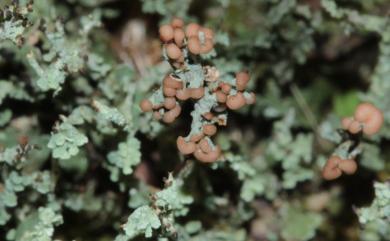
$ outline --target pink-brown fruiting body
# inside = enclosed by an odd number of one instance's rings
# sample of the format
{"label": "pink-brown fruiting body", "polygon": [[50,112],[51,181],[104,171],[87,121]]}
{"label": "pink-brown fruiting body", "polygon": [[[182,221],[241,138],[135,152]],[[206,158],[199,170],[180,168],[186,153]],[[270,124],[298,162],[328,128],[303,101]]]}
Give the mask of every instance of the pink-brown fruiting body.
{"label": "pink-brown fruiting body", "polygon": [[191,135],[190,140],[193,142],[198,142],[204,137],[203,133],[199,133]]}
{"label": "pink-brown fruiting body", "polygon": [[151,103],[152,102],[146,99],[145,99],[141,101],[140,106],[140,107],[143,112],[148,112],[153,110],[153,104]]}
{"label": "pink-brown fruiting body", "polygon": [[164,78],[163,82],[163,86],[166,87],[176,89],[181,89],[183,86],[183,82],[178,79],[175,78],[170,75],[168,75]]}
{"label": "pink-brown fruiting body", "polygon": [[166,51],[169,58],[175,60],[179,59],[182,55],[182,53],[180,49],[176,44],[172,43],[166,45]]}
{"label": "pink-brown fruiting body", "polygon": [[204,95],[205,89],[202,87],[198,87],[200,88],[193,88],[189,89],[190,91],[191,98],[195,99],[199,99],[203,97]]}
{"label": "pink-brown fruiting body", "polygon": [[171,26],[175,28],[183,28],[184,26],[184,22],[181,18],[175,17],[171,20]]}
{"label": "pink-brown fruiting body", "polygon": [[246,72],[239,72],[237,73],[236,74],[236,87],[238,91],[244,91],[248,83],[250,78],[248,73]]}
{"label": "pink-brown fruiting body", "polygon": [[377,111],[377,108],[373,105],[370,103],[362,103],[358,105],[355,110],[354,119],[360,122],[365,122],[370,119],[372,114]]}
{"label": "pink-brown fruiting body", "polygon": [[341,123],[343,128],[348,130],[350,133],[355,134],[359,133],[361,131],[367,135],[372,135],[378,133],[382,126],[384,121],[383,112],[370,103],[362,103],[357,106],[353,117],[347,117],[342,119]]}
{"label": "pink-brown fruiting body", "polygon": [[178,90],[177,90],[176,94],[176,98],[180,100],[184,101],[190,98],[191,97],[191,93],[190,93],[189,89],[180,89]]}
{"label": "pink-brown fruiting body", "polygon": [[346,118],[342,118],[341,122],[343,129],[348,130],[350,126],[354,120],[354,118],[352,117],[344,117]]}
{"label": "pink-brown fruiting body", "polygon": [[239,92],[235,95],[228,96],[226,103],[226,104],[229,109],[236,110],[242,107],[246,104],[246,102],[245,98],[241,92]]}
{"label": "pink-brown fruiting body", "polygon": [[168,97],[164,99],[164,106],[165,108],[171,110],[169,109],[173,109],[176,105],[176,99],[173,97]]}
{"label": "pink-brown fruiting body", "polygon": [[215,94],[218,102],[221,103],[225,103],[227,99],[226,93],[225,95],[222,91],[216,91]]}
{"label": "pink-brown fruiting body", "polygon": [[172,97],[176,95],[176,89],[167,87],[164,86],[163,88],[163,92],[164,96],[168,97]]}
{"label": "pink-brown fruiting body", "polygon": [[185,34],[183,30],[179,28],[178,28],[174,30],[174,40],[175,42],[178,47],[182,47],[183,45],[184,40],[185,38]]}
{"label": "pink-brown fruiting body", "polygon": [[211,163],[217,161],[220,156],[221,152],[221,150],[219,146],[216,146],[213,150],[207,153],[203,151],[199,148],[195,150],[194,154],[195,158],[196,158],[200,161],[206,163]]}
{"label": "pink-brown fruiting body", "polygon": [[369,122],[366,122],[363,129],[363,133],[367,135],[373,135],[377,133],[378,133],[381,128],[382,124],[383,126],[384,119],[382,114],[379,114],[372,117]]}
{"label": "pink-brown fruiting body", "polygon": [[212,136],[216,134],[217,130],[217,127],[215,125],[211,124],[207,124],[203,126],[203,133],[208,136]]}
{"label": "pink-brown fruiting body", "polygon": [[341,158],[337,156],[333,156],[328,159],[326,164],[323,169],[322,174],[323,178],[327,180],[333,180],[341,176],[342,172],[338,167],[339,162],[340,164]]}
{"label": "pink-brown fruiting body", "polygon": [[211,112],[206,112],[208,113],[203,114],[203,116],[205,119],[210,121],[211,120],[215,117],[214,116]]}
{"label": "pink-brown fruiting body", "polygon": [[191,53],[197,55],[201,53],[201,45],[200,40],[196,37],[190,37],[188,40],[188,48]]}
{"label": "pink-brown fruiting body", "polygon": [[196,144],[193,142],[192,141],[186,142],[184,138],[180,136],[177,139],[177,147],[181,154],[182,153],[184,155],[188,155],[193,153],[194,152],[196,148]]}
{"label": "pink-brown fruiting body", "polygon": [[357,169],[357,165],[355,161],[356,160],[350,159],[344,159],[346,160],[341,160],[338,165],[340,169],[341,170],[345,173],[349,175],[353,174],[355,173]]}
{"label": "pink-brown fruiting body", "polygon": [[231,85],[227,83],[221,83],[220,86],[221,89],[224,94],[229,94],[231,89]]}
{"label": "pink-brown fruiting body", "polygon": [[212,148],[209,143],[206,139],[202,139],[199,143],[198,145],[201,150],[205,153],[208,153],[212,151]]}
{"label": "pink-brown fruiting body", "polygon": [[380,110],[370,103],[362,103],[360,104],[359,104],[355,111],[355,115],[354,116],[355,120],[360,122],[363,123],[363,133],[367,135],[371,135],[375,134],[380,131],[382,124],[383,126],[384,118],[382,113]]}
{"label": "pink-brown fruiting body", "polygon": [[210,39],[206,39],[204,43],[201,45],[200,49],[200,53],[205,54],[209,53],[214,47],[214,44],[212,40]]}
{"label": "pink-brown fruiting body", "polygon": [[350,124],[348,130],[350,133],[355,134],[359,133],[362,129],[361,123],[355,120],[353,120]]}
{"label": "pink-brown fruiting body", "polygon": [[166,112],[163,116],[163,121],[166,123],[171,123],[180,115],[181,111],[181,107],[178,105],[177,104],[174,108]]}
{"label": "pink-brown fruiting body", "polygon": [[162,25],[159,29],[160,38],[163,42],[167,42],[172,40],[174,35],[174,30],[172,26],[170,25]]}
{"label": "pink-brown fruiting body", "polygon": [[198,33],[200,29],[200,26],[198,24],[194,23],[191,23],[187,25],[185,32],[186,35],[189,39],[189,37],[198,36]]}
{"label": "pink-brown fruiting body", "polygon": [[344,173],[348,175],[350,175],[356,172],[357,169],[357,165],[354,159],[343,159],[338,156],[331,156],[327,161],[323,169],[322,174],[323,178],[327,180],[333,180],[339,177]]}

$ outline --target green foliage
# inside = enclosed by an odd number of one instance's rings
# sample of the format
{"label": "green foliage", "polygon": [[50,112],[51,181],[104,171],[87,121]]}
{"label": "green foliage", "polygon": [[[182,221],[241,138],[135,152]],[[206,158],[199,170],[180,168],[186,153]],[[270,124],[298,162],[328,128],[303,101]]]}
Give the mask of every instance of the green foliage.
{"label": "green foliage", "polygon": [[192,0],[175,1],[165,0],[141,0],[143,4],[142,6],[142,10],[146,13],[157,13],[161,15],[169,17],[172,16],[185,17],[187,11]]}
{"label": "green foliage", "polygon": [[54,158],[64,159],[68,159],[71,157],[76,155],[79,151],[79,146],[81,146],[88,142],[88,138],[77,130],[74,126],[69,123],[66,122],[62,123],[56,128],[55,133],[53,133],[47,146],[52,150],[52,154]]}
{"label": "green foliage", "polygon": [[352,116],[356,107],[359,103],[359,100],[356,92],[353,91],[342,95],[337,95],[334,100],[334,107],[335,113],[342,117],[343,116]]}
{"label": "green foliage", "polygon": [[175,228],[175,217],[183,216],[187,214],[188,210],[187,206],[193,202],[193,198],[183,193],[181,189],[183,184],[181,180],[177,180],[170,174],[166,181],[166,188],[152,195],[152,202],[151,206],[144,205],[139,207],[132,212],[123,228],[125,232],[125,236],[121,235],[117,236],[116,240],[128,240],[140,234],[144,234],[148,238],[152,237],[152,233],[153,229],[158,229],[161,227],[163,231],[171,235],[177,232]]}
{"label": "green foliage", "polygon": [[[27,3],[22,5],[9,5],[9,11],[0,11],[0,43],[6,41],[11,41],[16,44],[20,44],[21,38],[26,30],[27,25],[26,18],[29,12]],[[0,6],[2,8],[5,6]]]}
{"label": "green foliage", "polygon": [[240,197],[244,200],[248,202],[253,200],[257,195],[261,195],[265,193],[269,195],[269,194],[271,194],[266,192],[266,187],[268,183],[272,180],[272,176],[268,176],[264,175],[266,176],[257,176],[251,179],[249,179],[245,180],[242,187]]}
{"label": "green foliage", "polygon": [[51,241],[54,233],[54,226],[57,226],[63,222],[62,216],[55,212],[52,207],[40,207],[36,212],[26,217],[26,219],[15,231],[11,236],[13,237],[12,240],[41,241]]}
{"label": "green foliage", "polygon": [[64,70],[63,70],[65,65],[61,62],[57,61],[53,63],[48,66],[43,67],[39,65],[33,54],[31,54],[27,56],[27,57],[32,68],[34,69],[38,76],[38,80],[36,80],[37,86],[43,91],[47,91],[51,89],[58,91],[61,89],[61,85],[64,83],[66,75],[65,74]]}
{"label": "green foliage", "polygon": [[[109,164],[112,165],[112,168],[120,169],[124,175],[128,175],[132,173],[133,172],[132,167],[137,165],[140,162],[141,158],[141,154],[139,150],[140,148],[140,143],[137,139],[133,137],[129,137],[127,141],[119,144],[118,146],[118,150],[109,153],[107,157],[108,159]],[[117,177],[113,178],[117,180]]]}
{"label": "green foliage", "polygon": [[314,174],[312,170],[304,168],[304,164],[309,164],[312,160],[312,154],[313,136],[310,134],[298,134],[295,138],[291,135],[290,130],[294,123],[295,116],[294,111],[289,111],[282,121],[275,122],[274,127],[274,141],[271,142],[267,150],[268,154],[272,160],[282,162],[282,166],[284,170],[283,177],[283,187],[288,189],[293,188],[297,185],[297,182],[303,181],[312,178]]}
{"label": "green foliage", "polygon": [[311,213],[305,212],[296,207],[288,206],[281,209],[282,220],[283,224],[282,225],[284,228],[282,232],[282,237],[287,240],[309,240],[315,236],[315,231],[321,223],[322,219],[320,215],[315,213]]}
{"label": "green foliage", "polygon": [[129,216],[129,217],[126,224],[123,227],[126,235],[129,238],[133,238],[139,234],[144,233],[145,237],[149,238],[152,237],[152,233],[153,229],[158,229],[161,225],[161,223],[157,215],[154,210],[153,210],[148,206],[142,206],[138,208]]}
{"label": "green foliage", "polygon": [[359,218],[359,222],[363,225],[363,229],[361,234],[363,240],[383,240],[390,236],[390,231],[389,229],[390,225],[390,183],[381,183],[377,182],[374,184],[375,192],[375,198],[372,203],[369,207],[361,208],[357,211]]}
{"label": "green foliage", "polygon": [[95,100],[94,100],[93,104],[94,106],[98,111],[98,115],[100,115],[96,118],[101,118],[111,122],[119,126],[123,127],[127,127],[127,123],[126,119],[123,115],[123,114],[118,111],[118,109],[109,107]]}
{"label": "green foliage", "polygon": [[155,196],[156,200],[154,201],[155,205],[163,210],[173,212],[174,216],[183,216],[187,214],[188,210],[187,205],[192,203],[193,199],[192,197],[183,193],[181,189],[183,184],[183,180],[176,180],[170,175],[166,181],[166,185],[169,186],[163,190],[156,193]]}

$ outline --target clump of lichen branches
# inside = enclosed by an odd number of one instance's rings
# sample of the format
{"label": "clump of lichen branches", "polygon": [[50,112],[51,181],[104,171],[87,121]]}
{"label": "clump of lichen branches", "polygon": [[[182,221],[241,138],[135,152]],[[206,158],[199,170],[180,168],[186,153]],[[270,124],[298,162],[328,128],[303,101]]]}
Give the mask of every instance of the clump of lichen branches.
{"label": "clump of lichen branches", "polygon": [[182,19],[174,18],[171,23],[160,27],[160,38],[164,43],[163,49],[165,58],[173,68],[173,72],[166,75],[162,82],[162,86],[148,99],[143,100],[139,105],[144,112],[152,111],[155,119],[161,119],[166,123],[172,123],[181,113],[180,101],[191,99],[195,100],[194,109],[191,113],[192,120],[190,134],[186,137],[178,136],[177,141],[178,150],[185,155],[193,154],[197,160],[208,163],[217,161],[221,155],[221,148],[215,145],[210,138],[217,133],[217,125],[225,126],[227,122],[226,109],[236,110],[244,106],[255,102],[255,94],[245,91],[250,78],[249,74],[245,72],[239,72],[233,77],[226,73],[222,73],[215,67],[208,65],[202,65],[201,57],[208,54],[213,50],[214,40],[214,31],[208,28],[202,27],[195,23],[190,23],[184,28],[184,23]]}

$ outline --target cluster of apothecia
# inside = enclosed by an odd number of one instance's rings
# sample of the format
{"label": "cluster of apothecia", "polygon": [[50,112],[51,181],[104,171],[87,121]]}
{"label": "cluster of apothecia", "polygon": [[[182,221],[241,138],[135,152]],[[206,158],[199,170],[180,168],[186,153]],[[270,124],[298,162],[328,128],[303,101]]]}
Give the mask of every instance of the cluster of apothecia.
{"label": "cluster of apothecia", "polygon": [[353,134],[356,134],[362,131],[365,135],[372,135],[377,133],[380,129],[383,123],[384,119],[382,112],[376,107],[370,103],[362,103],[357,106],[353,117],[346,117],[342,119],[342,127],[346,130]]}
{"label": "cluster of apothecia", "polygon": [[[203,162],[214,162],[220,157],[221,151],[219,146],[214,146],[210,139],[204,137],[210,137],[216,134],[217,130],[216,125],[225,125],[224,121],[220,119],[211,112],[205,112],[202,116],[207,124],[202,125],[202,132],[193,135],[187,140],[183,137],[178,137],[177,142],[178,149],[184,155],[193,154],[196,159]],[[240,72],[236,74],[235,85],[233,86],[221,80],[218,85],[213,85],[213,79],[205,82],[209,83],[205,88],[206,91],[210,91],[211,94],[215,95],[217,101],[220,108],[224,109],[226,107],[232,110],[238,109],[246,105],[253,104],[255,101],[255,97],[254,93],[250,93],[243,92],[245,89],[250,78],[248,73],[244,72]]]}
{"label": "cluster of apothecia", "polygon": [[[384,119],[382,111],[370,103],[362,103],[357,106],[353,117],[346,117],[342,119],[341,124],[343,129],[355,135],[361,132],[369,136],[377,133],[383,125]],[[322,176],[323,174],[324,179],[331,180],[335,179],[339,177],[344,173],[347,174],[351,174],[355,173],[357,169],[357,165],[354,159],[343,159],[340,157],[335,155],[328,159],[326,164],[323,169]]]}
{"label": "cluster of apothecia", "polygon": [[193,55],[206,54],[212,50],[214,46],[214,34],[212,30],[208,28],[199,25],[195,23],[190,23],[185,28],[183,20],[178,18],[174,18],[171,22],[172,23],[161,26],[159,30],[160,38],[164,44],[164,49],[167,56],[175,67],[179,67],[184,64],[185,58],[189,53]]}
{"label": "cluster of apothecia", "polygon": [[357,169],[357,165],[354,159],[343,159],[338,156],[333,156],[328,159],[326,164],[323,169],[322,174],[323,178],[327,180],[331,180],[336,179],[342,175],[342,173],[344,173],[350,175],[356,172]]}
{"label": "cluster of apothecia", "polygon": [[[195,88],[190,88],[188,83],[175,74],[175,70],[185,71],[186,63],[188,59],[200,54],[206,54],[213,50],[214,42],[214,34],[212,30],[201,26],[195,23],[190,23],[185,28],[182,19],[174,18],[169,25],[164,25],[160,27],[160,37],[164,44],[165,53],[174,69],[173,72],[165,76],[162,82],[162,93],[164,97],[163,103],[154,104],[148,99],[144,99],[140,104],[142,111],[146,112],[153,111],[154,118],[161,120],[166,123],[171,123],[180,115],[181,111],[180,102],[190,99],[200,101],[205,95],[214,97],[216,101],[214,109],[225,110],[226,108],[234,110],[255,102],[255,97],[254,93],[249,93],[245,91],[250,78],[247,72],[242,72],[236,73],[234,81],[226,82],[220,79],[219,72],[215,67],[207,66],[203,66],[203,71],[205,78],[202,86]],[[186,137],[179,136],[177,139],[177,146],[179,151],[185,155],[193,155],[197,160],[208,163],[216,161],[221,157],[221,150],[219,146],[213,144],[210,138],[216,134],[217,130],[217,125],[225,125],[226,121],[219,117],[220,116],[211,110],[201,114],[201,120],[202,126],[197,133],[193,133]]]}

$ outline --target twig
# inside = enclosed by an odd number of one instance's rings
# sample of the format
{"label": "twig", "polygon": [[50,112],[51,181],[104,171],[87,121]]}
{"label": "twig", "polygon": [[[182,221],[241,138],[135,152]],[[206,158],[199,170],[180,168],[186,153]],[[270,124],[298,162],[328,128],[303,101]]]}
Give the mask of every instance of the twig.
{"label": "twig", "polygon": [[325,145],[320,137],[318,133],[318,122],[313,112],[302,93],[298,87],[294,82],[290,86],[290,90],[293,96],[298,104],[299,107],[302,111],[305,117],[308,121],[316,137],[318,143],[322,149]]}
{"label": "twig", "polygon": [[192,171],[194,166],[194,160],[190,159],[187,159],[182,163],[174,170],[173,175],[176,179],[183,179],[187,177]]}

